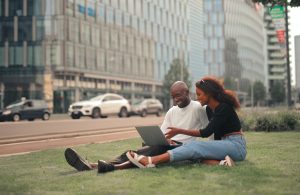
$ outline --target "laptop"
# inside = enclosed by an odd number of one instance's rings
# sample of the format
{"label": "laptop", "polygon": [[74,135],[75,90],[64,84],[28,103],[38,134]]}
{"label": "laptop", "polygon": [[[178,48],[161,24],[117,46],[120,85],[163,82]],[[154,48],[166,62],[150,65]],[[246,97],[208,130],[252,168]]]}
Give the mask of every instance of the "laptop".
{"label": "laptop", "polygon": [[165,137],[165,136],[161,130],[159,126],[139,126],[135,127],[146,145],[151,146],[163,145],[164,146],[170,146],[170,145]]}

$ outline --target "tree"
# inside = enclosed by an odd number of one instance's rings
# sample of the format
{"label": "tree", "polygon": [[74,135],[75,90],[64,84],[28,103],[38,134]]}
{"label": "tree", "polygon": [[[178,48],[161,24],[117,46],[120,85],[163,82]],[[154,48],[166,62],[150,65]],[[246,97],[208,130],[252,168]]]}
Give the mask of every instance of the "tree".
{"label": "tree", "polygon": [[[266,89],[264,85],[261,81],[255,81],[253,85],[253,94],[254,104],[257,105],[262,101],[264,101],[266,97]],[[251,94],[251,93],[252,92],[248,93]]]}
{"label": "tree", "polygon": [[185,64],[182,64],[182,60],[181,60],[177,58],[173,60],[170,66],[170,68],[167,74],[165,75],[163,84],[163,88],[162,88],[164,96],[164,107],[167,108],[169,107],[170,103],[170,88],[172,84],[176,81],[179,81],[181,77],[181,67],[182,65],[183,80],[187,85],[190,89],[191,85],[191,81],[189,78],[190,76],[187,68]]}
{"label": "tree", "polygon": [[274,82],[273,86],[271,86],[270,93],[272,101],[272,102],[277,103],[282,103],[285,99],[285,90],[284,83],[282,82],[276,81],[278,82]]}
{"label": "tree", "polygon": [[234,87],[235,82],[234,79],[233,79],[230,77],[225,77],[224,82],[224,87],[227,89],[233,90],[237,90],[237,87]]}
{"label": "tree", "polygon": [[296,7],[300,6],[300,1],[298,0],[253,0],[254,3],[260,2],[261,3],[264,5],[271,4],[273,6],[277,4],[278,5],[283,5],[287,4],[287,5],[292,7]]}

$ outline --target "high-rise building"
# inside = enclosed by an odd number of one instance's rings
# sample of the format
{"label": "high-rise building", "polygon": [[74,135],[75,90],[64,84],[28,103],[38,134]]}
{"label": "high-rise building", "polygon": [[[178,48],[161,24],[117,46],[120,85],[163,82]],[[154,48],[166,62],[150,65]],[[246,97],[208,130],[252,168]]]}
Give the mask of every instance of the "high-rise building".
{"label": "high-rise building", "polygon": [[162,100],[162,81],[173,59],[179,58],[184,60],[195,79],[200,77],[199,67],[202,63],[201,40],[202,33],[198,32],[201,28],[201,9],[202,4],[200,0],[109,0],[0,0],[0,100],[5,105],[24,96],[28,98],[45,98],[55,112],[66,112],[69,104],[75,101],[91,97],[99,93],[115,92],[131,99],[146,97],[155,97]]}
{"label": "high-rise building", "polygon": [[[284,43],[284,52],[283,50],[280,43],[279,42],[278,35],[276,31],[277,30],[275,24],[275,23],[269,12],[270,8],[266,7],[265,10],[265,14],[264,18],[266,31],[267,39],[266,38],[267,49],[267,53],[266,58],[267,56],[268,80],[268,91],[271,91],[273,87],[278,87],[278,84],[284,87],[287,79],[287,74],[285,48],[285,40]],[[283,23],[284,28],[285,28],[285,24]],[[283,17],[283,21],[284,23],[284,19]]]}
{"label": "high-rise building", "polygon": [[216,76],[224,79],[224,82],[227,87],[237,91],[241,95],[247,93],[250,85],[255,81],[260,81],[264,84],[266,84],[265,47],[265,43],[263,19],[263,11],[260,6],[256,5],[250,0],[204,0],[204,55],[204,64],[203,69],[206,70],[207,74]]}

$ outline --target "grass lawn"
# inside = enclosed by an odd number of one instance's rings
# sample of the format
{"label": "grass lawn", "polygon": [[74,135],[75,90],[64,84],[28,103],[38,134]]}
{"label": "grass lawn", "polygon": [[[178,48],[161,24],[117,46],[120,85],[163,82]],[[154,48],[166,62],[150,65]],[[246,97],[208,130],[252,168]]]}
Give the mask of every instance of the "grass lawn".
{"label": "grass lawn", "polygon": [[[300,194],[300,132],[259,133],[253,132],[246,132],[246,137],[248,144],[248,154],[245,161],[237,163],[237,166],[232,168],[217,166],[210,166],[198,164],[184,163],[179,163],[166,166],[164,165],[151,169],[133,169],[121,171],[117,171],[99,175],[95,171],[77,172],[70,167],[66,162],[63,154],[65,148],[47,150],[42,152],[36,152],[24,155],[5,157],[0,157],[0,193],[3,194],[187,194],[220,194],[224,195],[231,194]],[[108,160],[127,149],[134,149],[139,147],[140,143],[140,139],[129,139],[131,140],[121,141],[103,144],[94,144],[76,147],[74,148],[81,154],[86,155],[89,160],[94,161],[101,159]]]}

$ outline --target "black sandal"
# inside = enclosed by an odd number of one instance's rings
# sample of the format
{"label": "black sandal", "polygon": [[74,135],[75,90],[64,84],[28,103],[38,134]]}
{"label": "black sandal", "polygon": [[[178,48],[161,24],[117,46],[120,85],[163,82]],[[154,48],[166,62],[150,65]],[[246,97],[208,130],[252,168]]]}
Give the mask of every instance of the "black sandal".
{"label": "black sandal", "polygon": [[92,168],[90,164],[86,160],[79,156],[76,151],[70,148],[67,148],[65,151],[65,156],[67,163],[76,169],[76,170],[81,171],[92,170]]}

